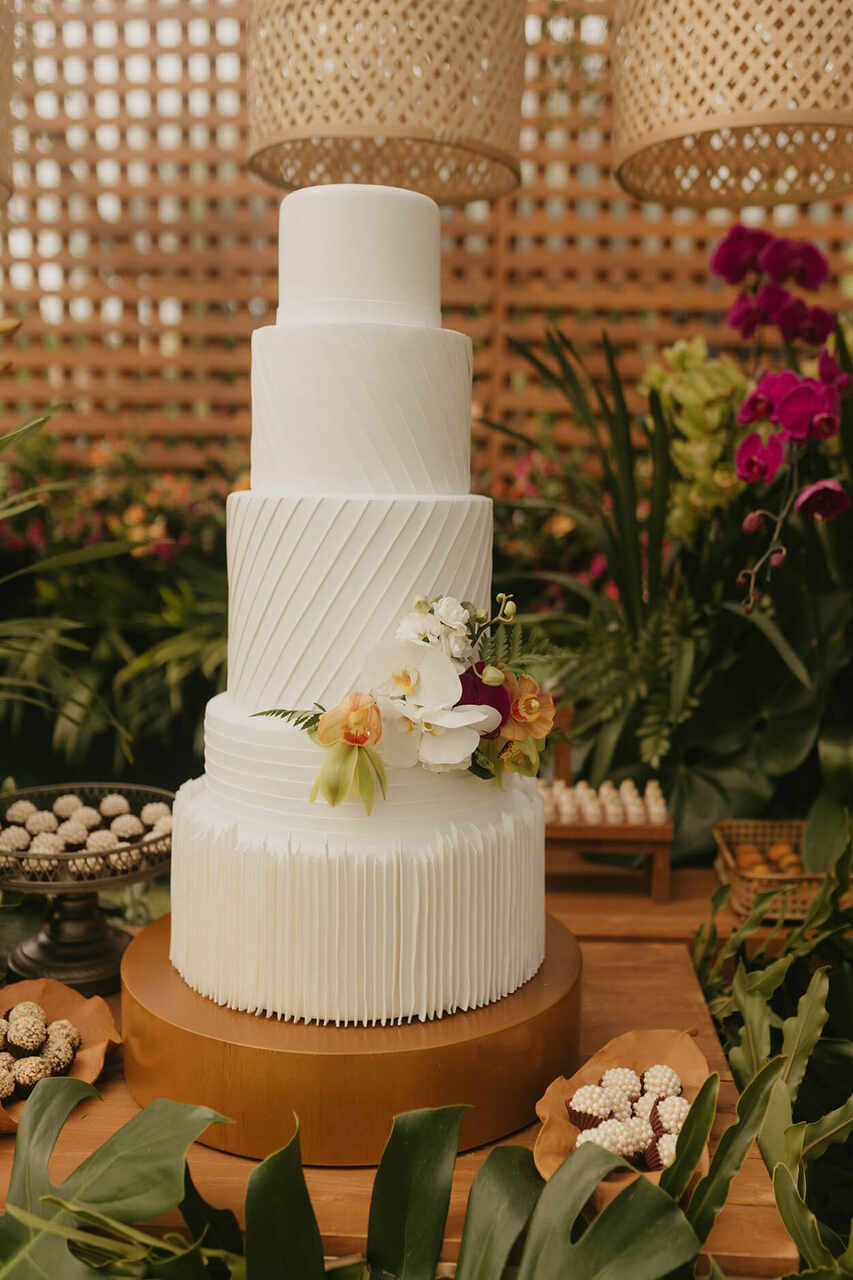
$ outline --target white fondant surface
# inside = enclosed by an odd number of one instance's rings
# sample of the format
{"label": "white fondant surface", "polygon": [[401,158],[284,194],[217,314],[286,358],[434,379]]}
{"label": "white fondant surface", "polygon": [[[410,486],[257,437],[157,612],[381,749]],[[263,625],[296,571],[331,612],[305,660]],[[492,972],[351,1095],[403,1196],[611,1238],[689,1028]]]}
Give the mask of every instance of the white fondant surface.
{"label": "white fondant surface", "polygon": [[450,594],[486,608],[490,600],[492,513],[491,500],[477,496],[393,497],[274,497],[241,491],[228,498],[229,654],[228,689],[244,709],[253,712],[277,707],[310,708],[315,701],[332,707],[351,691],[367,652],[390,635],[419,592]]}
{"label": "white fondant surface", "polygon": [[488,819],[406,819],[393,839],[377,831],[371,843],[354,842],[347,831],[289,831],[285,823],[242,821],[229,803],[221,805],[204,778],[182,786],[174,806],[171,960],[190,987],[226,1006],[306,1021],[376,1023],[425,1019],[486,1004],[511,993],[536,973],[544,957],[544,817],[535,785],[517,778],[493,796]]}
{"label": "white fondant surface", "polygon": [[384,324],[337,324],[280,324],[257,329],[252,338],[252,490],[259,493],[466,494],[470,484],[471,343],[469,337],[443,329]]}

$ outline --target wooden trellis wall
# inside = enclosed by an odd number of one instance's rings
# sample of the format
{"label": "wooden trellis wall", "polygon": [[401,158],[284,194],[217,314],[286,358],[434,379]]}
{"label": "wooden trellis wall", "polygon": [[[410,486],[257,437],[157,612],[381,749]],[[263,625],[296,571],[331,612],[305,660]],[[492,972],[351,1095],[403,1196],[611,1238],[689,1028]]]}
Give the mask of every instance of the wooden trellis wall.
{"label": "wooden trellis wall", "polygon": [[[73,406],[55,421],[75,452],[101,436],[145,435],[150,464],[163,467],[203,466],[206,452],[246,441],[249,430],[249,333],[275,316],[277,193],[248,174],[242,51],[249,0],[21,0],[20,90],[15,106],[15,190],[0,241],[0,295],[3,311],[24,317],[13,373],[0,383],[3,426],[48,403],[67,399]],[[602,367],[598,336],[604,327],[624,349],[624,368],[636,377],[657,347],[700,330],[724,346],[734,339],[719,323],[732,292],[707,277],[707,255],[729,218],[638,205],[621,194],[610,173],[609,26],[614,0],[530,0],[522,140],[524,185],[512,198],[447,213],[444,221],[445,323],[472,334],[476,350],[475,410],[527,430],[546,422],[566,442],[577,436],[552,393],[539,386],[507,344],[508,335],[539,340],[547,324],[560,323],[588,353],[593,370]],[[837,271],[853,222],[853,204],[777,210],[769,219],[791,234],[813,234],[829,252]],[[484,434],[478,442],[478,470],[501,471],[512,447]]]}

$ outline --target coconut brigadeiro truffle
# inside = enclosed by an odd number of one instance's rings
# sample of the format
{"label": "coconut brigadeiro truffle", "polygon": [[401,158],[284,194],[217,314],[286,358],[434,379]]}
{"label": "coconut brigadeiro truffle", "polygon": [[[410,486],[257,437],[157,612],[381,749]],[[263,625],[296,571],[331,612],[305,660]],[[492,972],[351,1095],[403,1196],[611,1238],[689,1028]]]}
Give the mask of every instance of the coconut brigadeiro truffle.
{"label": "coconut brigadeiro truffle", "polygon": [[58,1075],[67,1071],[72,1064],[75,1056],[75,1049],[71,1039],[65,1036],[61,1036],[54,1038],[49,1037],[41,1051],[41,1055],[48,1063],[52,1075]]}
{"label": "coconut brigadeiro truffle", "polygon": [[33,813],[26,819],[25,826],[28,832],[32,835],[55,832],[59,825],[57,817],[51,812],[46,810],[41,810]]}
{"label": "coconut brigadeiro truffle", "polygon": [[130,813],[118,815],[111,823],[110,830],[118,837],[123,840],[135,839],[143,833],[144,829],[143,824],[138,817]]}
{"label": "coconut brigadeiro truffle", "polygon": [[7,809],[5,813],[5,819],[8,823],[19,824],[25,824],[28,817],[35,813],[37,810],[36,806],[30,801],[23,798],[12,803]]}
{"label": "coconut brigadeiro truffle", "polygon": [[10,1025],[23,1018],[37,1018],[46,1024],[47,1018],[46,1012],[43,1007],[33,1001],[24,1001],[18,1003],[11,1008],[7,1015],[7,1019]]}
{"label": "coconut brigadeiro truffle", "polygon": [[111,819],[123,814],[129,813],[130,807],[129,803],[125,797],[118,793],[110,793],[102,798],[99,806],[100,812],[104,818]]}
{"label": "coconut brigadeiro truffle", "polygon": [[3,1047],[10,1025],[6,1018],[0,1018],[0,1050]]}
{"label": "coconut brigadeiro truffle", "polygon": [[587,1085],[578,1089],[566,1103],[570,1121],[578,1128],[584,1130],[595,1127],[611,1115],[611,1106],[603,1089],[597,1085]]}
{"label": "coconut brigadeiro truffle", "polygon": [[160,837],[171,834],[173,820],[171,815],[165,815],[156,821],[151,830],[151,836],[156,837]]}
{"label": "coconut brigadeiro truffle", "polygon": [[171,816],[171,810],[168,804],[164,802],[149,802],[142,809],[140,815],[142,822],[147,826],[154,826],[160,819]]}
{"label": "coconut brigadeiro truffle", "polygon": [[18,826],[9,826],[0,833],[0,852],[12,853],[26,850],[30,844],[31,837],[24,827]]}
{"label": "coconut brigadeiro truffle", "polygon": [[111,831],[104,829],[91,832],[88,836],[86,843],[86,851],[99,854],[105,854],[116,848],[119,842],[117,836]]}
{"label": "coconut brigadeiro truffle", "polygon": [[72,793],[68,793],[57,797],[52,806],[54,814],[60,819],[63,820],[70,818],[73,813],[84,805],[80,797]]}
{"label": "coconut brigadeiro truffle", "polygon": [[10,1025],[6,1041],[8,1049],[16,1059],[32,1056],[40,1050],[45,1041],[47,1033],[44,1021],[35,1017],[21,1017]]}
{"label": "coconut brigadeiro truffle", "polygon": [[52,1022],[47,1025],[47,1034],[49,1038],[53,1039],[64,1036],[71,1040],[75,1050],[79,1048],[81,1041],[81,1036],[77,1027],[68,1019],[59,1019]]}
{"label": "coconut brigadeiro truffle", "polygon": [[48,1062],[40,1056],[31,1056],[17,1060],[14,1066],[13,1074],[18,1091],[23,1096],[28,1095],[39,1081],[50,1076],[50,1067]]}
{"label": "coconut brigadeiro truffle", "polygon": [[72,850],[83,847],[86,843],[88,836],[88,830],[84,824],[72,818],[61,823],[58,828],[56,833],[64,842],[66,849]]}
{"label": "coconut brigadeiro truffle", "polygon": [[8,1052],[0,1052],[0,1071],[11,1071],[15,1060],[13,1055]]}
{"label": "coconut brigadeiro truffle", "polygon": [[90,831],[101,826],[102,822],[101,816],[96,809],[84,805],[77,809],[74,814],[74,821],[82,824]]}
{"label": "coconut brigadeiro truffle", "polygon": [[0,1070],[0,1103],[9,1099],[15,1091],[16,1085],[15,1079],[12,1070],[5,1070]]}
{"label": "coconut brigadeiro truffle", "polygon": [[656,1064],[644,1071],[643,1080],[643,1086],[646,1093],[654,1094],[658,1097],[666,1097],[680,1094],[682,1088],[680,1078],[672,1068],[664,1064]]}

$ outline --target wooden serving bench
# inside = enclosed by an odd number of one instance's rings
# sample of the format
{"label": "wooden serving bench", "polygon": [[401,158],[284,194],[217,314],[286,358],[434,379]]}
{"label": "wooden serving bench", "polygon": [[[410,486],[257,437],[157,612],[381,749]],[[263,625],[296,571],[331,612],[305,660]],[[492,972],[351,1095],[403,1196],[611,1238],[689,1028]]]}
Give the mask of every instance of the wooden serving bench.
{"label": "wooden serving bench", "polygon": [[[549,894],[548,909],[578,934],[584,958],[580,1053],[586,1059],[606,1041],[627,1030],[666,1026],[690,1031],[721,1080],[719,1108],[711,1143],[712,1149],[734,1117],[737,1091],[692,967],[685,941],[705,915],[715,882],[712,872],[674,872],[674,901],[660,908],[635,892],[584,895],[576,889],[557,889]],[[706,1246],[726,1276],[773,1277],[797,1269],[797,1253],[777,1213],[770,1181],[758,1151],[754,1148],[746,1159]],[[328,1256],[340,1256],[364,1251],[373,1168],[307,1168],[306,1179]],[[103,1098],[85,1103],[72,1115],[61,1136],[50,1166],[55,1180],[62,1179],[138,1110],[124,1082],[120,1060],[115,1059],[99,1084]],[[201,1193],[215,1205],[231,1208],[241,1217],[246,1184],[255,1161],[195,1145],[188,1156],[193,1178]],[[461,1155],[457,1161],[442,1257],[450,1262],[457,1257],[469,1189],[488,1147]],[[13,1140],[0,1137],[0,1191],[5,1198],[12,1163]],[[533,1124],[507,1140],[532,1147],[538,1127]],[[483,1089],[495,1089],[501,1083],[484,1070]],[[177,1212],[166,1220],[174,1226],[179,1222]],[[118,1014],[119,998],[114,997],[111,1005]],[[633,922],[631,940],[623,939]]]}
{"label": "wooden serving bench", "polygon": [[[633,859],[640,857],[648,860],[651,895],[655,903],[669,902],[671,889],[670,852],[673,836],[673,824],[585,824],[555,824],[547,826],[546,870],[549,875],[560,875],[586,879],[596,873],[607,875],[610,869],[606,864],[592,864],[582,858],[584,854],[613,855]],[[617,871],[624,875],[626,868],[618,867]]]}

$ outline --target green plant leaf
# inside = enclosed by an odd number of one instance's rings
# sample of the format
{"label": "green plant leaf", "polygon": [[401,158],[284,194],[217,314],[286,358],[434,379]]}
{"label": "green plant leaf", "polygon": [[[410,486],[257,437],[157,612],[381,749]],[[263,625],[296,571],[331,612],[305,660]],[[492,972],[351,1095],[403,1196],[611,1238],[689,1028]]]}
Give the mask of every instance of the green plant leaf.
{"label": "green plant leaf", "polygon": [[849,839],[849,825],[847,811],[838,799],[828,790],[822,790],[815,799],[809,811],[804,831],[802,846],[802,858],[805,868],[810,871],[825,872],[833,868],[847,846]]}
{"label": "green plant leaf", "polygon": [[529,1220],[545,1184],[537,1172],[530,1149],[516,1146],[503,1146],[491,1151],[476,1176],[469,1196],[456,1271],[456,1280],[491,1280],[502,1275],[513,1246]]}
{"label": "green plant leaf", "polygon": [[185,1168],[184,1198],[178,1207],[193,1237],[197,1239],[204,1235],[204,1243],[207,1248],[223,1249],[234,1254],[242,1254],[244,1249],[243,1236],[238,1220],[232,1211],[211,1206],[196,1189],[187,1164]]}
{"label": "green plant leaf", "polygon": [[767,1168],[771,1169],[785,1157],[787,1137],[792,1125],[792,1100],[786,1084],[781,1078],[776,1080],[772,1088],[768,1105],[758,1138],[759,1147]]}
{"label": "green plant leaf", "polygon": [[779,1077],[784,1064],[783,1058],[774,1058],[764,1066],[748,1085],[737,1102],[737,1120],[725,1130],[712,1158],[708,1174],[698,1184],[690,1200],[687,1217],[700,1241],[707,1240],[717,1216],[725,1203],[731,1182],[739,1170],[761,1127],[774,1081]]}
{"label": "green plant leaf", "polygon": [[131,544],[121,541],[105,542],[43,558],[12,572],[0,577],[0,586],[24,575],[51,573],[56,569],[74,567],[87,563],[114,557],[130,550]]}
{"label": "green plant leaf", "polygon": [[737,954],[741,946],[760,926],[767,913],[767,908],[777,895],[778,891],[771,891],[756,895],[753,907],[742,924],[737,929],[733,930],[719,951],[710,972],[710,977],[716,977],[721,973],[726,962],[729,958]]}
{"label": "green plant leaf", "polygon": [[467,1106],[449,1106],[440,1108],[416,1110],[396,1116],[374,1180],[368,1221],[367,1256],[372,1271],[391,1275],[402,1280],[433,1280],[441,1249],[462,1119]]}
{"label": "green plant leaf", "polygon": [[23,1113],[18,1130],[6,1213],[0,1220],[0,1277],[15,1280],[44,1280],[48,1277],[76,1280],[91,1272],[69,1254],[65,1240],[45,1230],[34,1231],[15,1221],[7,1209],[13,1206],[57,1224],[68,1224],[68,1215],[59,1205],[43,1203],[42,1197],[55,1195],[96,1212],[102,1211],[117,1219],[134,1222],[156,1217],[175,1207],[183,1197],[185,1156],[189,1145],[212,1123],[223,1119],[209,1109],[158,1100],[137,1114],[73,1171],[57,1189],[49,1179],[48,1162],[61,1129],[69,1114],[83,1100],[99,1096],[91,1085],[73,1078],[53,1078],[38,1083]]}
{"label": "green plant leaf", "polygon": [[531,1219],[519,1269],[517,1280],[551,1280],[558,1276],[572,1275],[567,1261],[572,1245],[572,1231],[576,1220],[602,1178],[614,1170],[627,1167],[623,1160],[590,1143],[572,1151],[545,1185]]}
{"label": "green plant leaf", "polygon": [[740,619],[755,626],[765,637],[791,672],[807,690],[813,690],[813,683],[802,661],[778,627],[766,613],[759,609],[747,614],[741,604],[725,602],[723,607]]}
{"label": "green plant leaf", "polygon": [[268,1157],[251,1172],[248,1180],[245,1203],[246,1241],[246,1280],[322,1280],[325,1273],[322,1242],[302,1170],[298,1128],[286,1146]]}
{"label": "green plant leaf", "polygon": [[793,1104],[796,1100],[798,1090],[808,1064],[809,1058],[820,1036],[828,1017],[826,1005],[829,983],[826,969],[820,969],[813,974],[807,989],[798,1002],[796,1015],[785,1020],[782,1027],[783,1039],[781,1053],[784,1063],[781,1079],[787,1086]]}
{"label": "green plant leaf", "polygon": [[[25,423],[11,431],[0,436],[0,452],[12,446],[20,443],[23,439],[39,430],[49,421],[53,407],[47,411],[29,420]],[[58,408],[62,406],[54,406]]]}
{"label": "green plant leaf", "polygon": [[692,1104],[678,1137],[675,1158],[672,1164],[663,1170],[659,1186],[677,1202],[684,1195],[697,1166],[710,1134],[716,1112],[719,1083],[719,1075],[713,1072],[704,1082]]}
{"label": "green plant leaf", "polygon": [[742,963],[737,966],[733,983],[732,994],[735,1006],[743,1019],[739,1043],[729,1051],[729,1061],[742,1088],[753,1079],[770,1056],[770,1013],[766,1000],[759,993],[748,990],[746,971]]}
{"label": "green plant leaf", "polygon": [[821,1240],[817,1220],[800,1195],[790,1171],[780,1162],[773,1170],[773,1187],[777,1205],[784,1224],[800,1253],[811,1268],[834,1267],[833,1256]]}
{"label": "green plant leaf", "polygon": [[714,1258],[709,1256],[708,1260],[709,1264],[709,1273],[708,1271],[709,1280],[726,1280],[724,1274]]}
{"label": "green plant leaf", "polygon": [[[832,1144],[845,1141],[853,1132],[853,1093],[847,1102],[812,1123],[802,1122],[791,1127],[796,1131],[790,1148],[796,1151],[800,1160],[811,1160],[819,1158]],[[785,1164],[794,1171],[793,1163],[787,1158]]]}
{"label": "green plant leaf", "polygon": [[657,391],[651,390],[649,399],[653,428],[650,441],[652,464],[652,477],[648,523],[647,570],[649,603],[653,606],[657,603],[662,590],[663,574],[663,548],[669,502],[671,467],[669,429]]}

